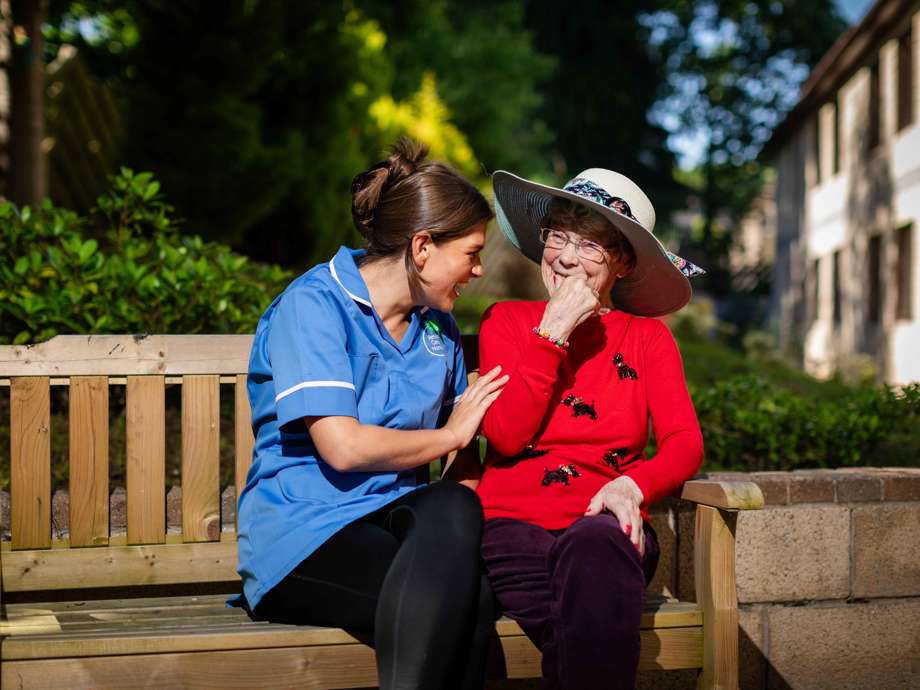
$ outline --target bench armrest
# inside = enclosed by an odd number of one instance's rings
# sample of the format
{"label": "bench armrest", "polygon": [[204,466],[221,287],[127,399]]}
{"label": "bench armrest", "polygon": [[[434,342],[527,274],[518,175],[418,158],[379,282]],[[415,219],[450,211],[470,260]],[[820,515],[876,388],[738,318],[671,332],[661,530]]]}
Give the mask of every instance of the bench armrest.
{"label": "bench armrest", "polygon": [[750,510],[763,508],[764,502],[762,492],[756,483],[747,481],[690,480],[684,484],[681,496],[683,500],[722,509],[737,510]]}

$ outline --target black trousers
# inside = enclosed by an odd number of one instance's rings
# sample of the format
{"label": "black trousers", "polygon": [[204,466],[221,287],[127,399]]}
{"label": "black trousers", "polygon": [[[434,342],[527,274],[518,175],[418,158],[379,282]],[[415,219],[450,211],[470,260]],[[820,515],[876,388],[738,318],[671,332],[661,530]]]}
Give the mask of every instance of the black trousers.
{"label": "black trousers", "polygon": [[418,489],[343,528],[306,559],[260,601],[254,616],[269,621],[345,628],[376,648],[380,690],[460,688],[467,690],[480,689],[484,682],[485,658],[493,622],[493,597],[480,563],[479,551],[483,512],[476,493],[455,482],[443,481]]}

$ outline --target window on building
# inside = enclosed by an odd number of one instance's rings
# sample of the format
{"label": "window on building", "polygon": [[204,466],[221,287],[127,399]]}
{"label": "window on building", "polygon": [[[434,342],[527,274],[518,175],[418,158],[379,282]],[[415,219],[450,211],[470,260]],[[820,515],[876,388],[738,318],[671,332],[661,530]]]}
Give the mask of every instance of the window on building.
{"label": "window on building", "polygon": [[879,63],[877,59],[870,68],[870,86],[869,109],[867,141],[868,150],[870,151],[877,147],[880,142],[880,125],[881,97]]}
{"label": "window on building", "polygon": [[840,325],[842,314],[841,273],[841,251],[838,250],[833,253],[832,262],[832,316],[834,325]]}
{"label": "window on building", "polygon": [[875,235],[870,238],[868,246],[868,283],[867,320],[874,325],[880,322],[881,314],[881,235]]}
{"label": "window on building", "polygon": [[809,283],[811,288],[807,308],[809,323],[818,319],[819,313],[820,285],[820,259],[814,259],[810,267]]}
{"label": "window on building", "polygon": [[812,130],[812,154],[814,174],[814,185],[820,185],[821,181],[821,162],[820,153],[821,149],[820,142],[820,114],[816,113],[813,121]]}
{"label": "window on building", "polygon": [[897,293],[896,318],[900,320],[909,320],[913,318],[913,263],[912,259],[913,251],[913,225],[906,225],[896,230],[897,262],[896,266],[897,274]]}
{"label": "window on building", "polygon": [[899,38],[898,45],[898,132],[913,122],[914,99],[913,86],[913,67],[912,32],[910,28]]}
{"label": "window on building", "polygon": [[841,145],[840,132],[840,99],[838,94],[835,98],[834,102],[833,117],[833,137],[832,146],[833,153],[832,174],[837,174],[840,170],[840,149]]}

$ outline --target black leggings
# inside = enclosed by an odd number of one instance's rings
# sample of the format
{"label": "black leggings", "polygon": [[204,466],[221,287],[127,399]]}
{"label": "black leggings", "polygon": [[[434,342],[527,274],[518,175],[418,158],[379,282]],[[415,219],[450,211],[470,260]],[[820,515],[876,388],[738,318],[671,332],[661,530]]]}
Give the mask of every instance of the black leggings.
{"label": "black leggings", "polygon": [[493,622],[493,598],[480,564],[482,509],[475,493],[456,482],[442,481],[416,490],[343,528],[303,561],[261,600],[254,615],[275,622],[346,628],[376,649],[380,690],[460,688],[472,690],[484,684],[485,658]]}

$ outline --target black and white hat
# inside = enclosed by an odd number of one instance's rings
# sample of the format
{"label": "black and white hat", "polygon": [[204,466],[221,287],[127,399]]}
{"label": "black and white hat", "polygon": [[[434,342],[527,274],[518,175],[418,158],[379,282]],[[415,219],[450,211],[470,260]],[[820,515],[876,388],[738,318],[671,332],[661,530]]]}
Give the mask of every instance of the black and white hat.
{"label": "black and white hat", "polygon": [[560,189],[529,181],[506,171],[498,171],[493,174],[496,218],[503,233],[524,255],[537,263],[541,261],[543,249],[539,237],[541,225],[553,198],[567,199],[587,206],[609,220],[631,244],[636,254],[636,266],[629,274],[617,280],[612,290],[612,303],[622,311],[643,316],[661,316],[679,310],[689,301],[692,293],[689,278],[706,273],[703,269],[668,251],[653,234],[656,216],[651,202],[643,191],[626,176],[606,169],[592,168],[582,172]]}

